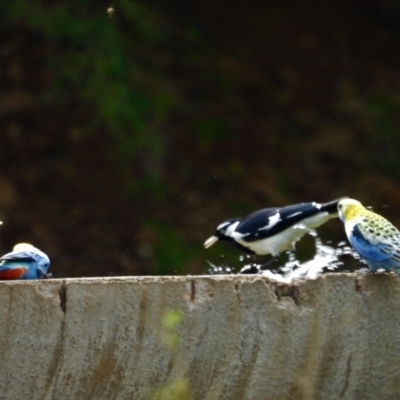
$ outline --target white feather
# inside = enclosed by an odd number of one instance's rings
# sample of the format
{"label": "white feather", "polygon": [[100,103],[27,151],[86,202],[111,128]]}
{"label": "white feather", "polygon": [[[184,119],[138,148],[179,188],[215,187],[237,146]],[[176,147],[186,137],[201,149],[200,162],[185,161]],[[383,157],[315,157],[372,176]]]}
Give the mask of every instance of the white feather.
{"label": "white feather", "polygon": [[278,211],[277,213],[270,217],[269,218],[269,223],[265,226],[261,228],[258,229],[259,231],[264,230],[268,230],[270,229],[277,224],[280,220],[280,214]]}

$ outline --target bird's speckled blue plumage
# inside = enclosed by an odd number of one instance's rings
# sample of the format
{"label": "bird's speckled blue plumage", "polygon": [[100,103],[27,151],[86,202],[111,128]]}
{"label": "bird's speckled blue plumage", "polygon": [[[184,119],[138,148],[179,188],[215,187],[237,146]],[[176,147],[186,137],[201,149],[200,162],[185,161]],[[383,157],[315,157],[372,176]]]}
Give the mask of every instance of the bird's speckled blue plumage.
{"label": "bird's speckled blue plumage", "polygon": [[338,207],[339,217],[344,223],[346,234],[352,246],[367,264],[371,272],[375,272],[379,269],[383,269],[389,272],[393,271],[400,275],[400,233],[391,223],[381,216],[373,212],[368,210],[359,202],[353,199],[345,199],[339,202]]}

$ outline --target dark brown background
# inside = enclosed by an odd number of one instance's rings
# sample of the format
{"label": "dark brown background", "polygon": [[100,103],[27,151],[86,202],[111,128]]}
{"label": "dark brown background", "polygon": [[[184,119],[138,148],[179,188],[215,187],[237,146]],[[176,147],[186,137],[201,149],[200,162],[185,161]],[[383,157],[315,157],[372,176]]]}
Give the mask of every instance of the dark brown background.
{"label": "dark brown background", "polygon": [[[54,277],[145,274],[204,273],[208,260],[240,267],[237,251],[221,243],[206,251],[201,246],[220,221],[268,206],[279,206],[304,201],[327,201],[343,195],[355,197],[400,226],[400,112],[400,7],[398,1],[215,1],[151,1],[142,4],[124,0],[113,3],[114,14],[106,14],[110,3],[95,1],[14,1],[1,4],[0,168],[0,216],[2,220],[0,250],[7,253],[16,242],[29,241],[50,255],[51,259]],[[334,246],[345,237],[340,221],[332,221],[321,229],[321,236]],[[313,242],[305,238],[298,255],[307,259],[313,252]]]}

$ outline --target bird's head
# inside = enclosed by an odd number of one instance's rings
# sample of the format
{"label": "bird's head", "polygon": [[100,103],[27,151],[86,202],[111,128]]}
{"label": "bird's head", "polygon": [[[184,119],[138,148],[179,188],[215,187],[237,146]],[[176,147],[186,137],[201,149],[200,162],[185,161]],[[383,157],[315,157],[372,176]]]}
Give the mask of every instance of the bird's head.
{"label": "bird's head", "polygon": [[30,250],[34,249],[34,246],[28,243],[19,243],[14,246],[13,251],[19,251]]}
{"label": "bird's head", "polygon": [[346,198],[338,202],[338,213],[339,217],[343,222],[348,221],[355,217],[359,211],[361,211],[365,209],[363,205],[358,201],[354,199],[348,198]]}
{"label": "bird's head", "polygon": [[215,234],[209,238],[204,242],[204,246],[206,249],[210,247],[214,244],[219,240],[233,241],[232,240],[232,233],[235,228],[240,221],[241,220],[237,218],[233,218],[225,221],[218,225],[216,229]]}
{"label": "bird's head", "polygon": [[[50,263],[50,261],[47,256],[46,257],[42,257],[38,263],[38,269],[43,278],[48,276],[46,275],[50,275],[47,273]],[[51,278],[51,273],[50,276]]]}

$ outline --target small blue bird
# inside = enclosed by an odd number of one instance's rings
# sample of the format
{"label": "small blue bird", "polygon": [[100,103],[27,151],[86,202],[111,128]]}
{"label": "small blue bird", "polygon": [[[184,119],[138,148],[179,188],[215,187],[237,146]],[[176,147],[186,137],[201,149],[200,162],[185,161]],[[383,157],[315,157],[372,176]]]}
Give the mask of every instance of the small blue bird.
{"label": "small blue bird", "polygon": [[339,218],[344,222],[345,232],[352,246],[367,264],[371,272],[375,272],[379,269],[383,269],[387,271],[393,271],[400,275],[400,233],[391,223],[381,216],[373,212],[366,209],[359,201],[352,199],[344,199],[339,202],[338,207]]}
{"label": "small blue bird", "polygon": [[48,278],[52,275],[47,273],[50,262],[49,257],[44,253],[30,244],[26,243],[21,243],[14,246],[13,251],[0,257],[0,280],[14,280],[19,279],[23,280]]}
{"label": "small blue bird", "polygon": [[280,252],[293,248],[295,243],[310,230],[318,227],[332,218],[338,217],[337,205],[342,198],[323,204],[312,202],[297,204],[280,208],[268,208],[257,211],[244,218],[235,218],[227,220],[218,225],[214,235],[207,239],[204,244],[204,248],[208,248],[219,240],[230,241],[243,251],[247,253],[261,255],[271,254],[276,258]]}

